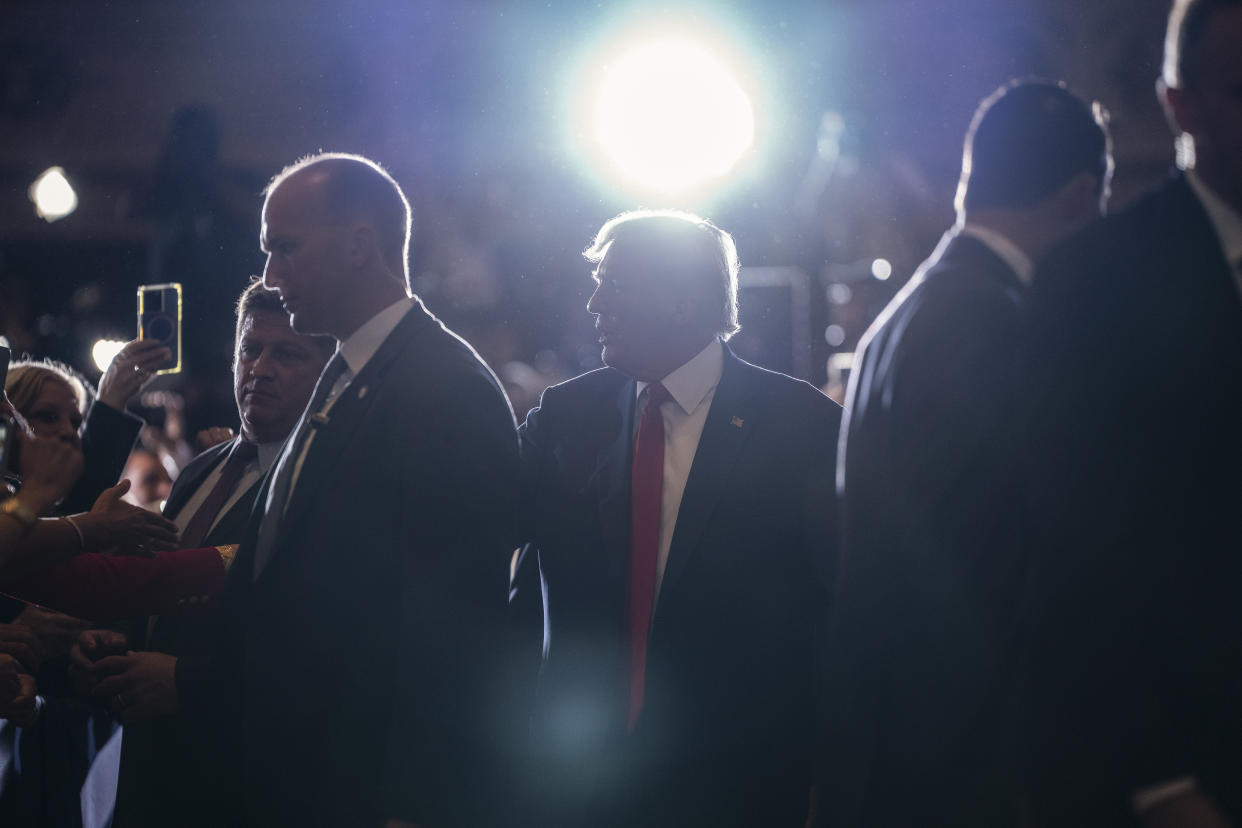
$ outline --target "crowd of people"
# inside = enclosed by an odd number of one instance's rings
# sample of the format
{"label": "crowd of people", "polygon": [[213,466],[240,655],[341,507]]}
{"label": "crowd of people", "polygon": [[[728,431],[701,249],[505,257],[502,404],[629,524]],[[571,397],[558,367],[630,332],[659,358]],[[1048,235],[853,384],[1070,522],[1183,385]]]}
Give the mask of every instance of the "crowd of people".
{"label": "crowd of people", "polygon": [[[535,828],[674,826],[1124,826],[1214,828],[1242,824],[1242,617],[1237,612],[1242,487],[1242,159],[1242,1],[1174,0],[1158,91],[1178,140],[1180,168],[1158,189],[1105,217],[1113,162],[1105,112],[1054,80],[1015,79],[981,102],[966,136],[955,224],[862,339],[842,408],[809,384],[744,362],[727,345],[738,328],[738,254],[729,232],[686,212],[638,210],[612,218],[583,252],[596,285],[589,301],[606,366],[547,389],[519,426],[499,380],[471,347],[427,310],[409,285],[410,207],[399,184],[362,156],[322,152],[284,168],[266,188],[260,242],[267,264],[237,300],[232,369],[239,428],[210,430],[173,480],[164,450],[132,450],[143,422],[125,409],[171,354],[158,340],[135,340],[112,361],[95,393],[68,366],[21,359],[7,373],[2,413],[15,434],[0,511],[0,759],[0,823],[80,826],[104,788],[103,825],[529,826]],[[112,775],[98,771],[102,743],[120,745]],[[1190,392],[1157,396],[1154,379],[1181,378]]]}

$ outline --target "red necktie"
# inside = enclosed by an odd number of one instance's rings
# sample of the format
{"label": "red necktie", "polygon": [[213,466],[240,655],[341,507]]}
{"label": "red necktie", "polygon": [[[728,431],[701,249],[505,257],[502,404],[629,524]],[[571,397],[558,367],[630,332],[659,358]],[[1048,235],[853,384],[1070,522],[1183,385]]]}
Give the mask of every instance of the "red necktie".
{"label": "red necktie", "polygon": [[188,523],[182,535],[182,548],[199,548],[202,541],[207,535],[219,512],[235,489],[247,465],[257,457],[257,445],[239,439],[230,451],[223,465],[217,482]]}
{"label": "red necktie", "polygon": [[647,401],[636,436],[633,455],[631,493],[632,525],[628,593],[628,610],[630,657],[628,729],[632,730],[643,707],[648,636],[654,599],[659,549],[664,461],[664,428],[660,404],[671,397],[660,383],[653,383],[646,388]]}

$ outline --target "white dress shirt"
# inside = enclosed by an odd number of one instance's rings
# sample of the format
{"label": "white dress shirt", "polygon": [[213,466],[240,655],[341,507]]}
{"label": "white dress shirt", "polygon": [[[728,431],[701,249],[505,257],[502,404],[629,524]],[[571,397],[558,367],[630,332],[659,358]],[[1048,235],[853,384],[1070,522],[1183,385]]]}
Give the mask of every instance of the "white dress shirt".
{"label": "white dress shirt", "polygon": [[[355,377],[359,374],[417,301],[411,297],[404,297],[378,313],[365,323],[346,340],[339,344],[338,351],[346,363],[347,368],[333,386],[321,411],[316,413],[326,414]],[[311,429],[304,442],[301,453],[296,460],[289,488],[289,497],[284,506],[286,510],[315,436],[315,430]]]}
{"label": "white dress shirt", "polygon": [[[235,488],[213,519],[208,531],[214,528],[219,519],[232,509],[241,498],[268,470],[275,462],[283,446],[283,442],[270,442],[258,444],[256,457],[247,464]],[[215,487],[220,478],[227,459],[227,451],[226,457],[216,464],[179,511],[174,521],[179,533],[183,533],[204,502]]]}
{"label": "white dress shirt", "polygon": [[[719,339],[714,340],[690,360],[660,381],[671,396],[660,407],[664,428],[664,460],[658,558],[653,610],[659,599],[660,590],[681,502],[710,406],[723,371],[723,347]],[[636,429],[646,402],[645,393],[648,383],[639,381],[637,385],[637,404]]]}
{"label": "white dress shirt", "polygon": [[975,223],[967,222],[956,231],[958,235],[974,238],[983,244],[1005,262],[1015,273],[1022,284],[1029,287],[1033,277],[1034,265],[1031,259],[1018,245],[1002,234],[990,228]]}

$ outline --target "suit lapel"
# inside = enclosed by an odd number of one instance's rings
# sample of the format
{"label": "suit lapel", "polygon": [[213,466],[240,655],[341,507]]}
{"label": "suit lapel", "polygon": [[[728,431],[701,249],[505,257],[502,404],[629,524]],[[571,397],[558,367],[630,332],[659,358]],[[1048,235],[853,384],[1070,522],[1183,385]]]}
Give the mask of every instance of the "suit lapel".
{"label": "suit lapel", "polygon": [[203,545],[207,546],[238,543],[243,536],[250,517],[255,498],[262,485],[262,477],[253,483],[232,506],[215,520],[214,524],[203,540]]}
{"label": "suit lapel", "polygon": [[[304,519],[308,510],[316,503],[318,493],[322,486],[331,484],[332,475],[324,473],[336,465],[350,440],[358,431],[377,395],[375,392],[389,369],[398,358],[417,358],[409,352],[420,331],[429,325],[439,324],[417,301],[360,372],[354,377],[327,414],[327,422],[318,428],[292,493],[272,558],[279,558],[281,547]],[[272,566],[270,561],[259,578]]]}
{"label": "suit lapel", "polygon": [[660,606],[672,591],[698,549],[700,540],[721,495],[730,482],[730,473],[741,450],[755,427],[760,407],[745,374],[751,368],[735,356],[726,346],[723,373],[708,413],[683,495],[660,590]]}
{"label": "suit lapel", "polygon": [[236,438],[213,447],[197,457],[185,468],[175,484],[163,511],[164,516],[173,521],[205,479],[234,445]]}
{"label": "suit lapel", "polygon": [[610,573],[615,578],[627,578],[631,527],[631,500],[630,496],[633,431],[636,400],[635,381],[624,381],[612,403],[617,425],[610,442],[603,444],[598,452],[595,475],[598,494],[599,516],[605,553]]}

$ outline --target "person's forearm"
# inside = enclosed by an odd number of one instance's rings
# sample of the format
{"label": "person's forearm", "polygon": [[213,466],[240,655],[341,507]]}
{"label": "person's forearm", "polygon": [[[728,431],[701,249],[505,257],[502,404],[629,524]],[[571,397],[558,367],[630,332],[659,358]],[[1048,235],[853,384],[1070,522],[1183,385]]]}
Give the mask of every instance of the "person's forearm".
{"label": "person's forearm", "polygon": [[14,596],[76,617],[89,618],[97,622],[144,615],[160,615],[210,606],[222,587],[233,550],[229,547],[206,547],[160,553],[149,558],[86,554],[34,572],[25,577],[8,579],[6,590]]}
{"label": "person's forearm", "polygon": [[0,590],[6,581],[42,567],[60,562],[83,551],[83,539],[74,523],[80,518],[40,518],[29,529],[9,516],[0,516]]}

